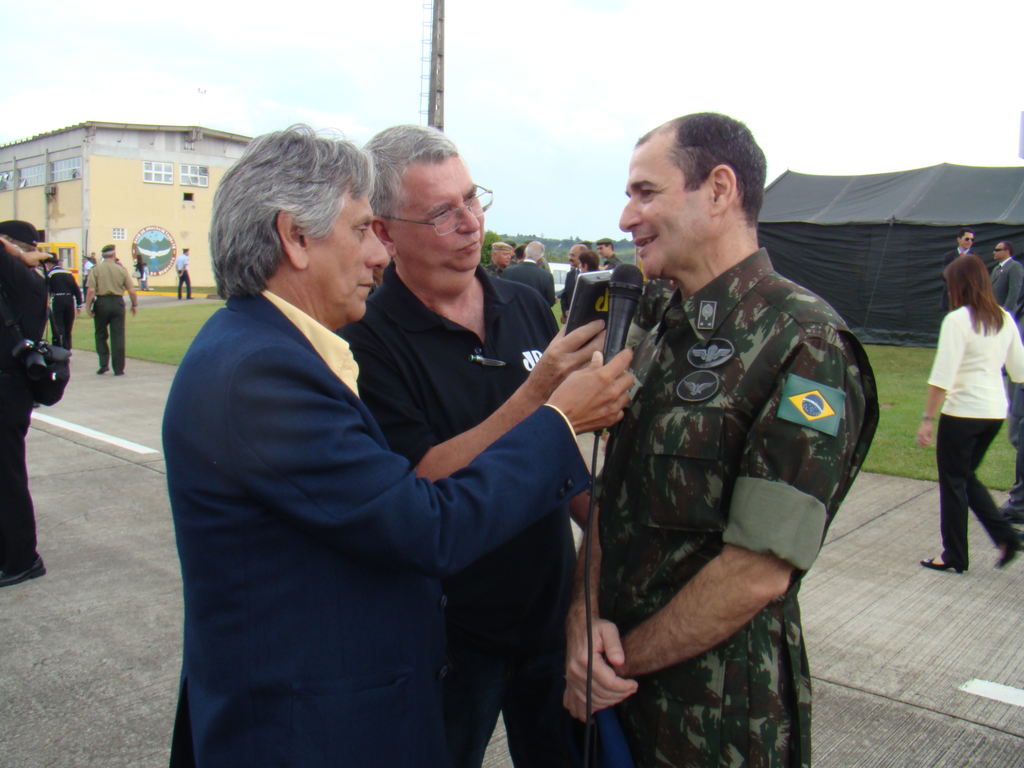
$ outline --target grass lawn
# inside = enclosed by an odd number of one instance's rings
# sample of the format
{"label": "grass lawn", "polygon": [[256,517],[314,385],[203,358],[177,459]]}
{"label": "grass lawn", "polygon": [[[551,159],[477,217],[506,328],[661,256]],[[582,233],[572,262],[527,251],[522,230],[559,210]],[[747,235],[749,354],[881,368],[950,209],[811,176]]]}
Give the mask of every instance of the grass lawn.
{"label": "grass lawn", "polygon": [[[927,382],[935,350],[931,349],[870,345],[867,349],[878,384],[880,409],[879,426],[864,467],[868,471],[936,481],[934,446],[923,449],[917,445],[915,438],[924,406]],[[980,480],[990,488],[1006,490],[1014,483],[1015,450],[1009,444],[1004,426],[992,444],[979,471]]]}
{"label": "grass lawn", "polygon": [[[930,480],[936,480],[934,448],[920,448],[914,441],[924,403],[927,378],[934,354],[932,349],[872,345],[868,350],[878,383],[880,406],[880,424],[865,465],[866,471]],[[173,364],[179,363],[191,340],[208,317],[224,304],[218,300],[199,300],[185,304],[142,309],[136,317],[126,316],[127,353],[129,357]],[[993,443],[981,468],[980,477],[989,488],[1006,490],[1013,483],[1015,454],[1006,438],[1004,427]],[[76,348],[94,350],[90,318],[83,316],[76,321]]]}
{"label": "grass lawn", "polygon": [[[126,355],[130,358],[173,364],[178,364],[202,324],[225,303],[219,300],[197,299],[191,302],[183,302],[179,305],[156,307],[144,307],[133,317],[129,311],[126,315]],[[74,345],[77,349],[95,351],[92,319],[84,313],[76,319],[74,330]]]}

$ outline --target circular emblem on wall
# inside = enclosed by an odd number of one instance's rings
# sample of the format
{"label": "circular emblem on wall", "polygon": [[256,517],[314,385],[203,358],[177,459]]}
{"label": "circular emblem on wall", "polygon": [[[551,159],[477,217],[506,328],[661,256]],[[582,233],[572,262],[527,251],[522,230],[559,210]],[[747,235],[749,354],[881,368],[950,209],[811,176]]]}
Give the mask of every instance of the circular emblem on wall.
{"label": "circular emblem on wall", "polygon": [[168,231],[158,226],[147,226],[139,231],[133,242],[133,252],[137,250],[145,258],[150,276],[157,276],[163,274],[173,267],[176,254],[176,245],[173,237]]}

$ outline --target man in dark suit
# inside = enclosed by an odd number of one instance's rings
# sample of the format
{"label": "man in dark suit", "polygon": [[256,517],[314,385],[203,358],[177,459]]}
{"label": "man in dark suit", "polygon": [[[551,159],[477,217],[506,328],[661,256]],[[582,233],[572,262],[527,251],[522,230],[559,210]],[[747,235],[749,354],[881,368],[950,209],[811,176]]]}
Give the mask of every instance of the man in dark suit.
{"label": "man in dark suit", "polygon": [[[1000,507],[1003,514],[1014,522],[1024,522],[1024,447],[1021,443],[1021,427],[1024,422],[1024,386],[1010,383],[1009,388],[1011,403],[1007,420],[1007,437],[1017,452],[1014,483],[1010,490],[1008,500]],[[1016,319],[1024,294],[1021,287],[1024,282],[1024,268],[1013,256],[1013,247],[1009,241],[1000,241],[993,250],[995,265],[991,276],[993,292],[997,302]]]}
{"label": "man in dark suit", "polygon": [[171,766],[448,767],[441,712],[441,680],[446,674],[443,627],[445,603],[439,581],[515,535],[588,484],[569,422],[586,429],[618,419],[632,377],[625,373],[628,355],[575,372],[538,408],[459,470],[433,484],[416,476],[405,459],[389,451],[383,434],[355,392],[355,368],[347,344],[329,330],[361,318],[375,267],[383,266],[387,256],[370,227],[373,215],[366,195],[374,176],[368,156],[349,142],[324,138],[301,126],[255,139],[224,177],[216,194],[211,229],[212,260],[219,293],[229,301],[200,331],[180,366],[167,401],[163,428],[168,484],[182,571],[185,615],[183,672],[171,754]]}
{"label": "man in dark suit", "polygon": [[580,254],[587,251],[588,247],[583,243],[577,243],[570,248],[568,256],[570,265],[570,270],[566,276],[563,290],[560,297],[560,301],[562,312],[562,323],[564,324],[567,319],[580,269]]}
{"label": "man in dark suit", "polygon": [[[958,231],[956,240],[957,246],[943,254],[942,261],[942,266],[943,272],[948,265],[956,258],[967,253],[973,253],[972,249],[975,238],[975,234],[974,230],[964,227]],[[943,288],[941,304],[943,312],[948,311],[948,296],[944,274],[943,277]]]}
{"label": "man in dark suit", "polygon": [[1024,283],[1024,267],[1013,258],[1012,245],[1007,241],[1001,241],[994,247],[993,258],[995,265],[991,275],[993,293],[998,303],[1005,309],[1012,314],[1016,312]]}
{"label": "man in dark suit", "polygon": [[943,254],[943,269],[957,257],[972,252],[973,245],[975,238],[975,233],[973,229],[966,228],[962,228],[958,231],[956,240],[957,246]]}
{"label": "man in dark suit", "polygon": [[556,303],[553,276],[539,264],[544,255],[544,245],[536,240],[526,245],[523,261],[508,267],[502,275],[504,279],[525,284],[537,291],[542,296],[549,307]]}

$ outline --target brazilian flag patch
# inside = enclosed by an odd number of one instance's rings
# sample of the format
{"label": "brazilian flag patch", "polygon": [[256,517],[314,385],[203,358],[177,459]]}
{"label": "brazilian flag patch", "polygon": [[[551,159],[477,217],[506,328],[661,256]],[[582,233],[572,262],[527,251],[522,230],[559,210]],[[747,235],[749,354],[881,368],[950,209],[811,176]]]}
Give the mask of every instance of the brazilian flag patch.
{"label": "brazilian flag patch", "polygon": [[790,373],[785,382],[782,397],[777,414],[779,418],[820,431],[831,436],[836,436],[845,407],[845,392]]}

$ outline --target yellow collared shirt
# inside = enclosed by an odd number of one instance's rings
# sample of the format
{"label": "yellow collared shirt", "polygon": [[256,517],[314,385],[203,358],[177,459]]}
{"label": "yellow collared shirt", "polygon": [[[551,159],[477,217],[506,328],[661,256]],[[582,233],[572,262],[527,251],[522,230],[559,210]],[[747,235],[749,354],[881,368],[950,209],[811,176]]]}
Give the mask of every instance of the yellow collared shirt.
{"label": "yellow collared shirt", "polygon": [[357,396],[358,366],[346,341],[301,310],[268,290],[263,290],[263,296],[267,299],[285,315],[308,340],[315,350],[335,375]]}

